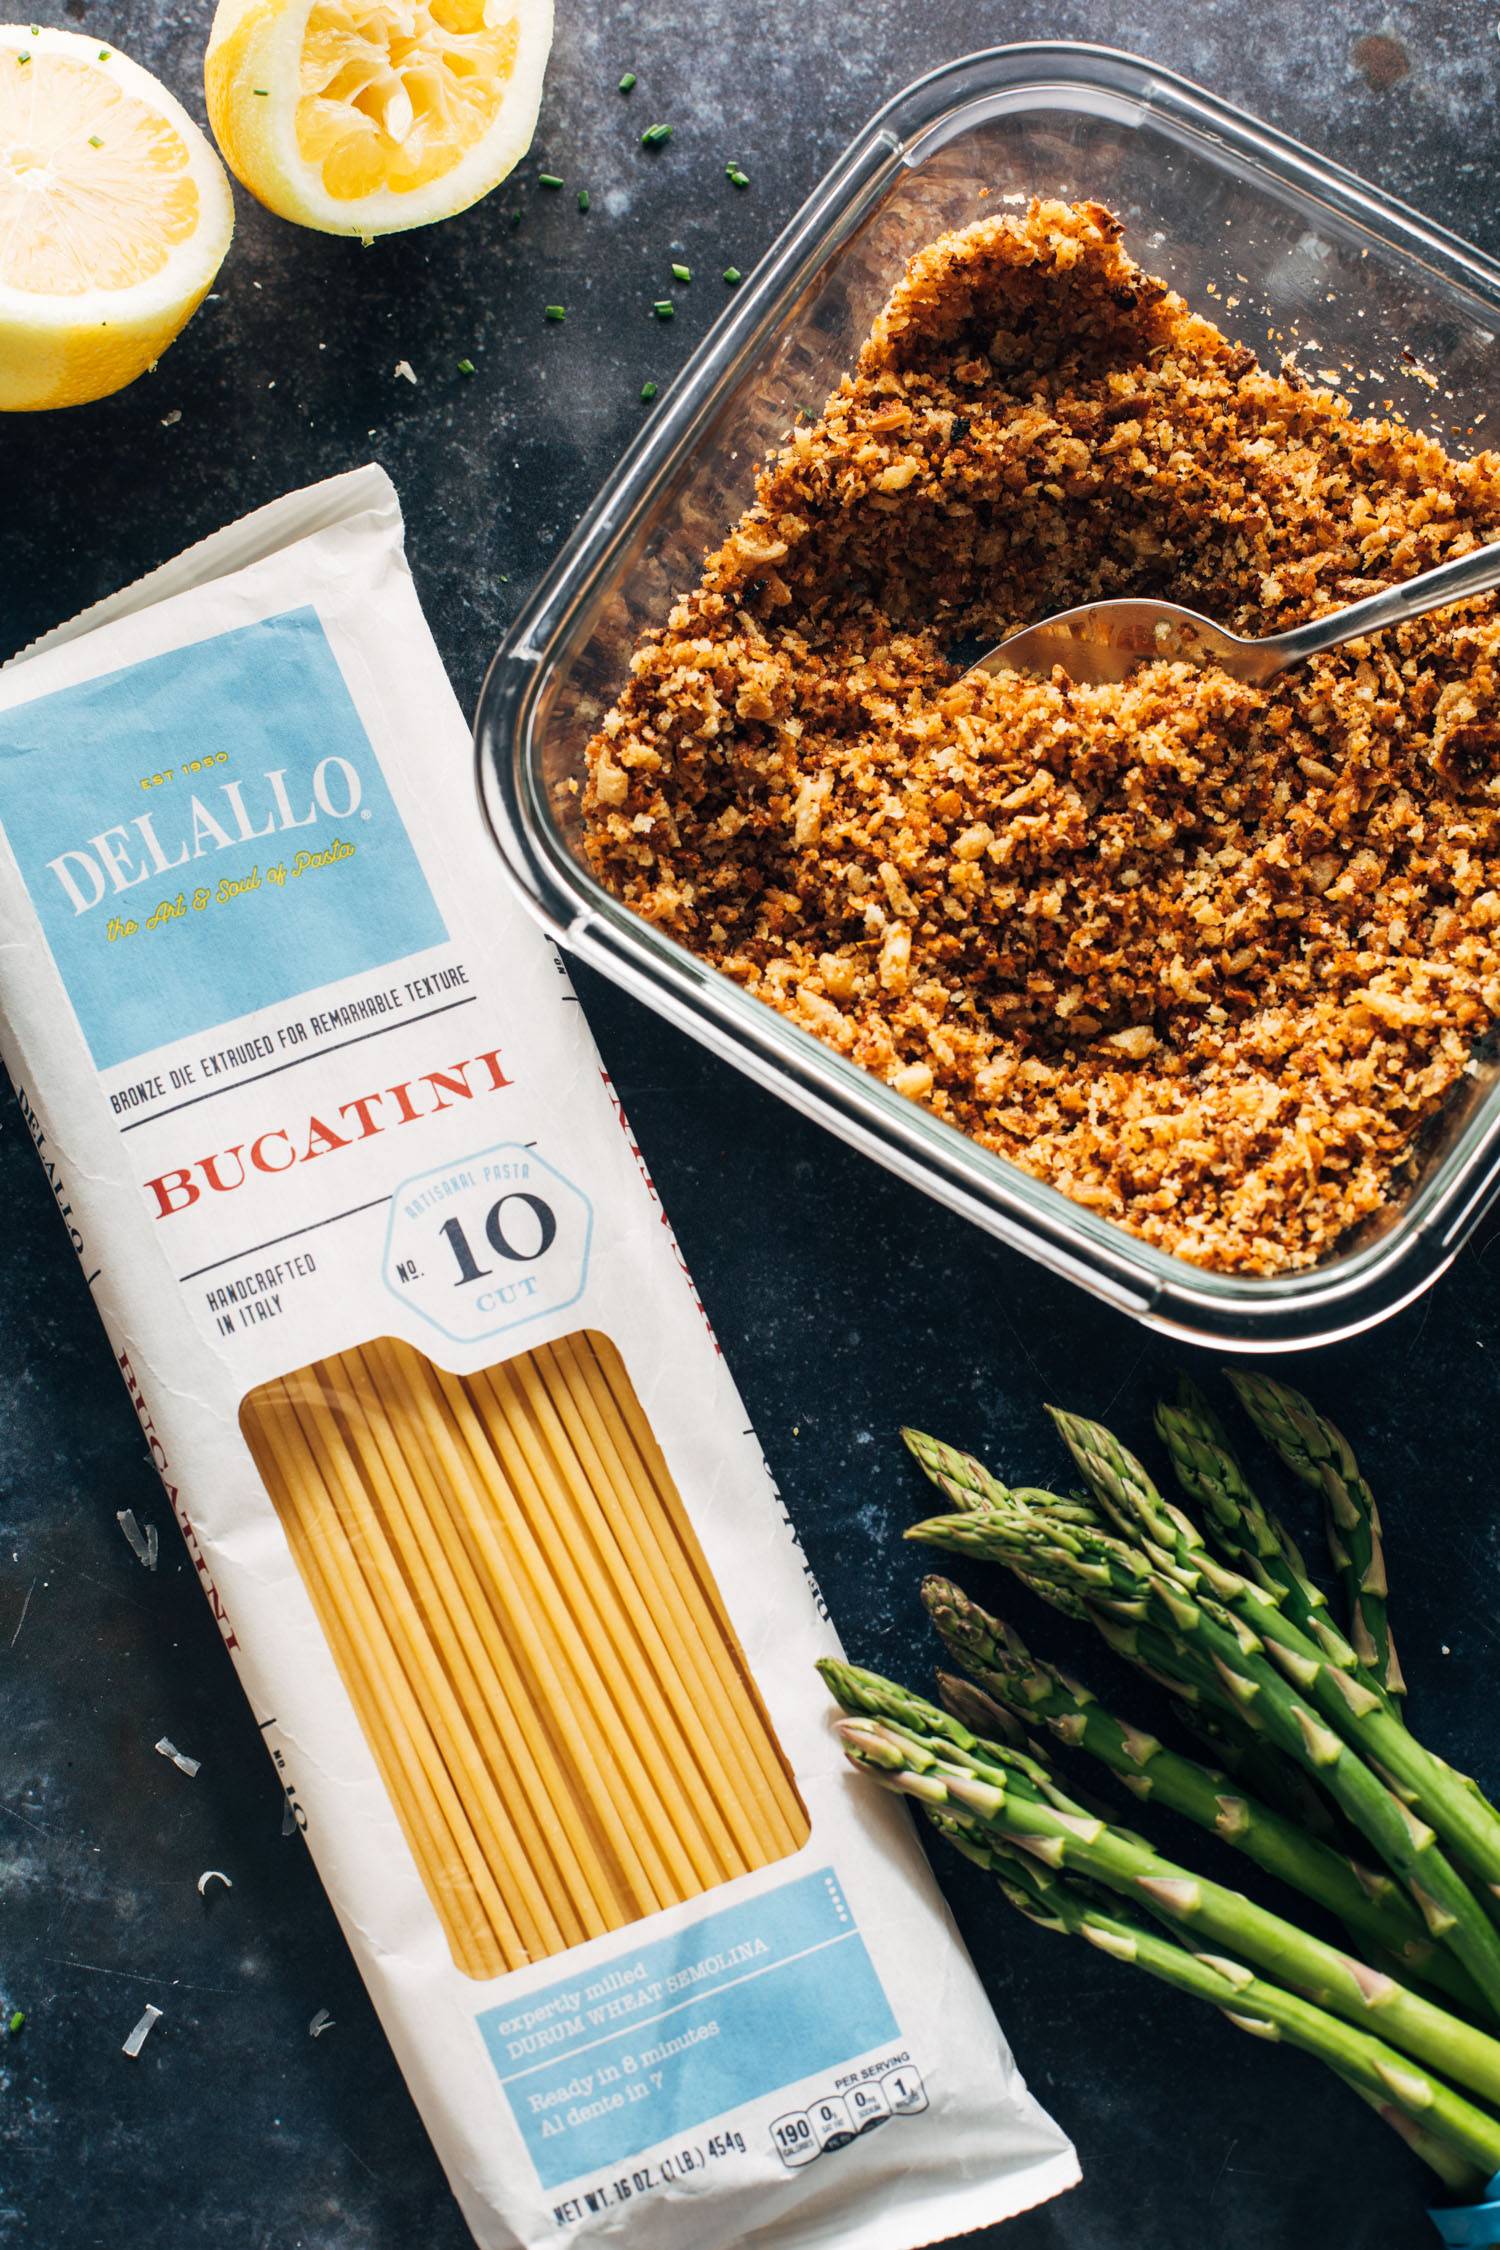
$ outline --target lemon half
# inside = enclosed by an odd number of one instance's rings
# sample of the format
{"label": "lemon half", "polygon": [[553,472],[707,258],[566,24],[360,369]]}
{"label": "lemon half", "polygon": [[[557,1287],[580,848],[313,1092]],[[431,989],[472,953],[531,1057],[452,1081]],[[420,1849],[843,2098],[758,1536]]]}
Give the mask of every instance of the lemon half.
{"label": "lemon half", "polygon": [[505,177],[531,144],[552,33],[552,0],[219,0],[205,61],[207,110],[221,149],[234,174],[274,213],[313,229],[368,238],[433,222],[471,206]]}
{"label": "lemon half", "polygon": [[32,410],[83,403],[106,396],[133,380],[167,348],[207,292],[229,245],[233,224],[232,198],[225,173],[206,137],[172,95],[146,71],[93,38],[62,30],[0,26],[0,410]]}

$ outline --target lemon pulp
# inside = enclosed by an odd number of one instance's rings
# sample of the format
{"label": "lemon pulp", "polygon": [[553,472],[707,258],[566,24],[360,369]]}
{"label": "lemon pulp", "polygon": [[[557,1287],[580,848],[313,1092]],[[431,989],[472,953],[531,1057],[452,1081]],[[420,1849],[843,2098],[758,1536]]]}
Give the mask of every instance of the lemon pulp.
{"label": "lemon pulp", "polygon": [[301,50],[296,125],[298,153],[318,173],[329,196],[350,201],[381,191],[405,193],[427,185],[453,170],[494,124],[515,66],[521,28],[513,13],[486,0],[317,0],[309,16]]}
{"label": "lemon pulp", "polygon": [[453,216],[488,195],[527,150],[535,127],[552,33],[552,0],[219,0],[205,60],[205,90],[212,127],[231,169],[269,208],[295,223],[368,240]]}
{"label": "lemon pulp", "polygon": [[199,194],[185,143],[171,122],[87,63],[37,50],[22,64],[10,53],[0,54],[0,283],[36,296],[78,296],[95,289],[125,289],[163,270],[174,246],[190,238],[199,222]]}

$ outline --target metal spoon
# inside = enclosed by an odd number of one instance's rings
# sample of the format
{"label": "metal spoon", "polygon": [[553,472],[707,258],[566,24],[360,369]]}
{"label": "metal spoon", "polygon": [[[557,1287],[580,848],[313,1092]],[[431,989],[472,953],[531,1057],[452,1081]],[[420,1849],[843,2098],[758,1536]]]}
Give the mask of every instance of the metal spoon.
{"label": "metal spoon", "polygon": [[1151,599],[1114,599],[1083,604],[1023,628],[979,657],[965,673],[1027,672],[1047,677],[1057,665],[1077,684],[1106,684],[1122,681],[1138,662],[1165,659],[1215,666],[1252,685],[1314,655],[1458,601],[1500,588],[1500,541],[1313,621],[1266,638],[1244,639],[1176,603]]}

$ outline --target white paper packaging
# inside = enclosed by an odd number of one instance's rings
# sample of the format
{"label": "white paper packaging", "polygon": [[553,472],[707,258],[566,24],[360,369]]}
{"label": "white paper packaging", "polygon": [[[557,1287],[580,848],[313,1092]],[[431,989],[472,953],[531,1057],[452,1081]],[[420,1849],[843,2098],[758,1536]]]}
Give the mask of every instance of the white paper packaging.
{"label": "white paper packaging", "polygon": [[[1073,2183],[1074,2153],[1027,2093],[899,1807],[846,1779],[811,1666],[838,1646],[555,953],[504,891],[473,801],[469,738],[413,593],[392,485],[370,467],[262,509],[40,643],[0,676],[0,984],[6,1063],[164,1483],[286,1791],[475,2237],[488,2250],[576,2241],[706,2250],[748,2241],[904,2250],[1000,2219]],[[458,1376],[587,1328],[613,1339],[687,1507],[811,1822],[801,1850],[625,1927],[485,1981],[459,1972],[237,1416],[258,1384],[383,1335],[400,1337]],[[459,1288],[434,1236],[449,1219],[479,1241],[496,1180],[528,1180],[556,1219],[544,1256],[530,1234],[510,1278]]]}

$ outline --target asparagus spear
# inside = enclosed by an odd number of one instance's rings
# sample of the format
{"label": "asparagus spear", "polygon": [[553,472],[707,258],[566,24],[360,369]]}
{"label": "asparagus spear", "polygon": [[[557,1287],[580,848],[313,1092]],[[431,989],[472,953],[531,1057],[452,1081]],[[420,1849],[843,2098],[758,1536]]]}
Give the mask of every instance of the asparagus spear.
{"label": "asparagus spear", "polygon": [[1251,1706],[1236,1704],[1216,1672],[1195,1670],[1192,1655],[1180,1640],[1164,1645],[1143,1627],[1114,1620],[1095,1611],[1092,1622],[1107,1646],[1170,1693],[1179,1723],[1212,1750],[1216,1758],[1240,1783],[1307,1833],[1348,1851],[1362,1839],[1307,1766],[1280,1753],[1266,1734]]}
{"label": "asparagus spear", "polygon": [[[986,1516],[984,1554],[1004,1560],[1021,1582],[1051,1606],[1072,1617],[1086,1620],[1090,1614],[1068,1571],[1047,1565],[1034,1544],[1039,1495],[1031,1489],[1011,1491],[992,1478],[981,1488],[980,1478],[989,1476],[972,1459],[909,1427],[901,1434],[926,1475],[955,1507]],[[1120,1626],[1094,1613],[1093,1624],[1109,1642],[1192,1711],[1247,1762],[1262,1795],[1311,1826],[1332,1833],[1335,1822],[1314,1785],[1295,1767],[1287,1767],[1258,1740],[1258,1730],[1211,1672],[1190,1684],[1175,1673],[1178,1651],[1164,1664],[1167,1649],[1152,1652],[1150,1634]],[[1002,1557],[997,1544],[1003,1524],[1011,1524],[1015,1534]],[[967,1464],[968,1485],[961,1488],[951,1474],[955,1462]],[[1306,1785],[1299,1793],[1292,1785],[1298,1778]],[[1010,1502],[1010,1514],[995,1514]],[[1050,1522],[1080,1521],[1053,1516]]]}
{"label": "asparagus spear", "polygon": [[1188,1702],[1173,1688],[1173,1712],[1184,1731],[1194,1736],[1243,1787],[1247,1788],[1306,1832],[1327,1843],[1349,1842],[1353,1833],[1302,1767],[1280,1758],[1253,1730],[1241,1730],[1233,1715],[1202,1700]]}
{"label": "asparagus spear", "polygon": [[1390,1877],[1360,1868],[1244,1792],[1234,1790],[1225,1776],[1166,1748],[1156,1736],[1121,1722],[1084,1687],[1059,1670],[1034,1658],[1015,1632],[986,1613],[950,1581],[931,1576],[923,1584],[922,1599],[946,1646],[977,1679],[981,1687],[1020,1717],[1045,1724],[1060,1741],[1088,1752],[1116,1773],[1137,1798],[1158,1800],[1220,1838],[1331,1912],[1363,1946],[1378,1948],[1468,2010],[1484,2005],[1460,1965],[1435,1947],[1416,1910]]}
{"label": "asparagus spear", "polygon": [[[1283,1522],[1264,1508],[1248,1483],[1215,1412],[1190,1378],[1183,1376],[1175,1404],[1159,1403],[1154,1423],[1169,1452],[1180,1487],[1203,1507],[1208,1527],[1225,1557],[1271,1592],[1294,1619],[1346,1668],[1357,1669],[1368,1686],[1384,1688],[1359,1662],[1355,1651],[1337,1631],[1322,1590],[1311,1578],[1299,1546]],[[1247,1756],[1254,1770],[1242,1776],[1274,1804],[1331,1841],[1340,1827],[1304,1776],[1238,1740],[1232,1724],[1227,1727],[1200,1708],[1185,1719],[1192,1731],[1212,1735],[1219,1755],[1238,1773]]]}
{"label": "asparagus spear", "polygon": [[1037,1791],[1055,1791],[1060,1802],[1067,1804],[1041,1752],[977,1734],[959,1715],[944,1710],[899,1683],[842,1659],[822,1658],[816,1661],[816,1670],[844,1712],[913,1728],[965,1756],[983,1748]]}
{"label": "asparagus spear", "polygon": [[[1054,1408],[1048,1409],[1067,1446],[1114,1524],[1129,1539],[1142,1540],[1163,1567],[1172,1568],[1189,1583],[1197,1573],[1214,1596],[1233,1606],[1253,1629],[1349,1674],[1359,1671],[1354,1650],[1326,1617],[1326,1599],[1309,1584],[1303,1586],[1290,1571],[1266,1584],[1261,1577],[1213,1564],[1199,1528],[1184,1512],[1163,1499],[1141,1462],[1102,1425]],[[1294,1607],[1307,1612],[1305,1624],[1299,1617],[1283,1618],[1281,1611]],[[1228,1503],[1224,1487],[1215,1487],[1217,1500]]]}
{"label": "asparagus spear", "polygon": [[1387,1610],[1388,1591],[1379,1510],[1345,1436],[1298,1392],[1265,1376],[1236,1374],[1230,1378],[1253,1423],[1296,1476],[1324,1496],[1328,1544],[1346,1594],[1351,1636],[1361,1660],[1392,1696],[1405,1695],[1405,1683],[1391,1638]]}
{"label": "asparagus spear", "polygon": [[1013,1748],[1027,1748],[1030,1739],[1015,1714],[971,1679],[939,1670],[936,1675],[943,1708],[977,1737]]}
{"label": "asparagus spear", "polygon": [[[1491,2010],[1500,2014],[1500,1935],[1442,1850],[1434,1829],[1403,1805],[1344,1736],[1326,1723],[1300,1690],[1315,1687],[1326,1677],[1342,1684],[1330,1699],[1355,1741],[1374,1732],[1382,1715],[1371,1691],[1312,1656],[1291,1658],[1289,1682],[1243,1617],[1194,1586],[1208,1571],[1154,1568],[1151,1553],[1168,1558],[1160,1545],[1132,1552],[1119,1540],[1022,1516],[1012,1503],[1003,1514],[977,1512],[920,1524],[908,1535],[1006,1560],[1018,1539],[1029,1543],[1030,1567],[1076,1571],[1089,1610],[1122,1619],[1127,1634],[1150,1635],[1155,1662],[1185,1667],[1173,1644],[1181,1643],[1189,1682],[1216,1674],[1223,1689],[1326,1788],[1409,1890],[1434,1936],[1446,1940],[1464,1963]],[[1475,1828],[1482,1800],[1466,1798],[1450,1773],[1446,1800],[1464,1816],[1451,1825]],[[1386,1730],[1400,1742],[1416,1747],[1404,1728],[1392,1720]],[[1247,1583],[1214,1566],[1216,1585]],[[1273,1603],[1269,1614],[1291,1631]]]}
{"label": "asparagus spear", "polygon": [[926,1473],[943,1491],[956,1511],[1001,1504],[1009,1498],[1009,1491],[977,1458],[913,1428],[903,1427],[900,1433],[903,1441],[921,1463]]}
{"label": "asparagus spear", "polygon": [[[887,1719],[924,1737],[940,1736],[957,1751],[989,1753],[1023,1773],[1028,1783],[1065,1811],[1089,1810],[1112,1822],[1110,1811],[1094,1802],[1081,1807],[1076,1795],[1064,1795],[1044,1749],[991,1694],[975,1690],[972,1682],[938,1678],[944,1689],[944,1710],[879,1674],[842,1662],[824,1659],[817,1668],[844,1709],[860,1715]],[[1375,1934],[1383,1963],[1408,1983],[1425,1964],[1421,1925],[1413,1916],[1409,1924],[1418,1950],[1405,1959],[1393,1950],[1401,1941],[1400,1929],[1386,1925]],[[1356,1868],[1353,1861],[1330,1854],[1355,1881],[1370,1885],[1366,1899],[1393,1898],[1398,1919],[1405,1910],[1404,1896],[1386,1879]],[[1445,1973],[1453,1981],[1449,1997],[1482,2016],[1483,2005],[1459,1964],[1438,1953],[1440,1981]],[[1067,1686],[1093,1704],[1086,1691],[1070,1681]],[[928,1587],[948,1583],[931,1579],[924,1583],[924,1600]],[[1223,1833],[1211,1815],[1202,1823]],[[1019,1747],[1030,1754],[1017,1758],[1012,1753]],[[967,1652],[960,1651],[962,1661],[971,1662]],[[1171,1756],[1158,1745],[1157,1755]],[[1140,1734],[1140,1744],[1154,1739]]]}
{"label": "asparagus spear", "polygon": [[[1358,1652],[1337,1629],[1328,1613],[1327,1597],[1309,1576],[1299,1549],[1283,1525],[1269,1515],[1250,1486],[1211,1407],[1191,1381],[1183,1377],[1175,1404],[1159,1403],[1154,1424],[1169,1453],[1180,1485],[1202,1508],[1210,1530],[1228,1560],[1259,1583],[1334,1662],[1349,1670],[1362,1670]],[[1383,1689],[1385,1684],[1371,1672],[1368,1684]]]}
{"label": "asparagus spear", "polygon": [[1353,1857],[1365,1839],[1334,1797],[1327,1795],[1315,1768],[1295,1757],[1286,1757],[1269,1736],[1252,1702],[1237,1702],[1214,1667],[1178,1637],[1169,1638],[1136,1621],[1123,1621],[1094,1609],[1091,1621],[1108,1647],[1170,1694],[1179,1722],[1213,1751],[1216,1759],[1250,1791],[1304,1831]]}
{"label": "asparagus spear", "polygon": [[902,1440],[957,1510],[1003,1505],[1013,1497],[1024,1503],[1039,1503],[1059,1520],[1098,1526],[1098,1511],[1086,1500],[1020,1487],[1013,1493],[977,1458],[913,1428],[903,1427],[900,1433]]}
{"label": "asparagus spear", "polygon": [[1195,1575],[1216,1600],[1268,1645],[1268,1650],[1306,1698],[1413,1806],[1422,1819],[1500,1895],[1500,1816],[1471,1783],[1415,1740],[1385,1693],[1370,1688],[1336,1655],[1301,1631],[1262,1589],[1240,1575],[1206,1563],[1195,1527],[1162,1500],[1142,1465],[1103,1426],[1054,1411],[1054,1418],[1089,1484],[1116,1521],[1145,1527],[1149,1551],[1159,1541],[1164,1567],[1191,1596]]}
{"label": "asparagus spear", "polygon": [[1388,2099],[1384,2100],[1340,2071],[1338,2075],[1410,2146],[1415,2154],[1436,2174],[1457,2201],[1467,2203],[1478,2199],[1490,2174],[1470,2161],[1419,2119]]}
{"label": "asparagus spear", "polygon": [[1397,1980],[1353,1960],[1233,1890],[1194,1876],[1139,1838],[1075,1807],[1055,1785],[1041,1785],[996,1746],[977,1743],[967,1752],[952,1738],[959,1723],[929,1706],[939,1730],[934,1734],[878,1717],[845,1718],[837,1729],[848,1758],[887,1787],[947,1814],[968,1832],[1021,1847],[1054,1869],[1073,1870],[1119,1892],[1200,1939],[1222,1947],[1365,2032],[1374,2029],[1403,2053],[1441,2068],[1485,2101],[1500,2102],[1500,2042],[1408,1990]]}
{"label": "asparagus spear", "polygon": [[1471,2197],[1493,2169],[1493,2151],[1500,2146],[1500,2123],[1385,2044],[1254,1973],[1237,1959],[1190,1951],[1099,1894],[1094,1887],[1060,1877],[935,1812],[931,1821],[967,1858],[996,1875],[1009,1902],[1040,1927],[1081,1937],[1098,1949],[1218,2008],[1233,2024],[1255,2036],[1287,2041],[1324,2061],[1406,2138],[1451,2189]]}

